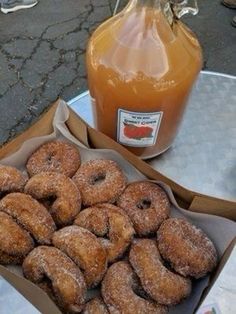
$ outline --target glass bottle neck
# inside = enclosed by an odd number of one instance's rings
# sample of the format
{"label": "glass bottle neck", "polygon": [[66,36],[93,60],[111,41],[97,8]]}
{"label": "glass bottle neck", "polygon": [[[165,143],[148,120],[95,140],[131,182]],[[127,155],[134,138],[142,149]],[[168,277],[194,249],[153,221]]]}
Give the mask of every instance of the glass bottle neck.
{"label": "glass bottle neck", "polygon": [[124,11],[131,10],[135,8],[153,8],[159,10],[161,9],[161,0],[130,0],[127,5],[124,9]]}
{"label": "glass bottle neck", "polygon": [[158,9],[160,8],[160,4],[161,0],[130,0],[128,4],[129,7],[147,7],[158,8]]}
{"label": "glass bottle neck", "polygon": [[147,7],[158,8],[159,10],[160,6],[160,0],[133,0],[134,3],[135,1],[135,5],[140,7],[143,6]]}

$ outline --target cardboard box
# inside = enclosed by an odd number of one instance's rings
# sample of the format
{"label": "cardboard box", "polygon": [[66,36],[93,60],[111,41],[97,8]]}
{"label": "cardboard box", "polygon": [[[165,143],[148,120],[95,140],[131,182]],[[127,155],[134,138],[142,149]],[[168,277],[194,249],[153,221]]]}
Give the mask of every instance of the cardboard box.
{"label": "cardboard box", "polygon": [[[87,147],[98,148],[107,148],[112,149],[118,152],[148,178],[152,180],[162,181],[171,187],[179,206],[189,210],[204,213],[213,214],[236,220],[236,203],[217,199],[206,195],[202,195],[193,191],[189,191],[178,184],[168,179],[152,168],[146,163],[106,136],[98,132],[90,127],[69,108],[69,117],[66,124],[71,134]],[[27,280],[18,276],[4,267],[0,265],[0,274],[16,288],[21,293],[36,307],[44,314],[57,314],[61,313],[56,306],[43,291]],[[36,123],[23,133],[4,146],[0,150],[0,159],[7,157],[17,151],[25,141],[31,138],[40,136],[47,135],[53,132],[53,127],[52,123],[58,104],[57,100],[49,109]],[[219,272],[224,265],[228,257],[226,249],[218,268]],[[213,283],[218,273],[217,271],[211,278],[211,283]]]}
{"label": "cardboard box", "polygon": [[[150,179],[161,181],[170,186],[178,203],[182,208],[197,212],[217,215],[236,221],[236,202],[216,198],[188,190],[175,182],[167,178],[130,152],[125,148],[108,137],[87,125],[74,111],[69,108],[70,114],[69,118],[66,124],[71,133],[81,142],[87,147],[96,148],[105,148],[112,149],[118,152],[122,155],[141,172]],[[22,144],[26,140],[30,138],[48,134],[53,131],[52,123],[55,112],[58,105],[58,101],[49,108],[49,109],[37,122],[23,133],[4,146],[0,150],[0,159],[1,159],[15,152]]]}

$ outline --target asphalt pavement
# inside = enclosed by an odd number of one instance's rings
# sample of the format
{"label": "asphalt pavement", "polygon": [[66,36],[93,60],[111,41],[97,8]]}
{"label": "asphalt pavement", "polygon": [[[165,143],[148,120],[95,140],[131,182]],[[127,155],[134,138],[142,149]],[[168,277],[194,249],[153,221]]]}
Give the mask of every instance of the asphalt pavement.
{"label": "asphalt pavement", "polygon": [[[39,4],[34,8],[5,15],[0,12],[0,144],[4,144],[32,124],[59,95],[67,101],[87,89],[85,61],[85,54],[86,44],[89,36],[98,25],[112,14],[116,0],[39,0]],[[219,0],[198,0],[200,11],[197,17],[188,17],[183,19],[197,35],[202,45],[204,53],[204,69],[219,72],[236,75],[236,29],[231,26],[230,22],[236,11],[228,9],[221,5]],[[121,1],[122,8],[126,1]]]}

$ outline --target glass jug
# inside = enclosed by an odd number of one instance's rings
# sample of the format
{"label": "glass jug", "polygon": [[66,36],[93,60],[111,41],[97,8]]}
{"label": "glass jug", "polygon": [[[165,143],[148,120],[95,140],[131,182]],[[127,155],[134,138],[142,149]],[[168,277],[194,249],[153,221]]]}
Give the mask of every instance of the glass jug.
{"label": "glass jug", "polygon": [[186,13],[196,14],[198,10],[196,0],[195,7],[188,7],[188,1],[171,0],[130,0],[127,5],[121,12],[109,19],[96,29],[89,41],[86,56],[88,80],[96,128],[112,138],[143,159],[154,157],[168,149],[171,145],[177,133],[191,89],[202,66],[202,51],[196,36],[178,19]]}

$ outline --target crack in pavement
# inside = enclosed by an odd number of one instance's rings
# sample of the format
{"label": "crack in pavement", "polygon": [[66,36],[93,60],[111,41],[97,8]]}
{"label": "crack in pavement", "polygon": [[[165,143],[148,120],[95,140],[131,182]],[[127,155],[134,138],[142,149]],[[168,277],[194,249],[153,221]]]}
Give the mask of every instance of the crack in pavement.
{"label": "crack in pavement", "polygon": [[[73,87],[78,80],[83,80],[86,76],[85,70],[80,61],[80,56],[85,54],[85,43],[89,33],[84,26],[90,15],[95,13],[96,8],[104,8],[104,20],[107,16],[108,6],[94,4],[92,0],[87,5],[86,10],[71,18],[52,23],[49,19],[49,24],[45,26],[39,36],[29,35],[31,36],[21,36],[17,35],[0,43],[0,51],[5,57],[8,63],[9,72],[18,76],[14,83],[8,85],[8,87],[4,92],[0,91],[0,109],[11,104],[8,103],[9,95],[14,87],[20,88],[20,86],[24,87],[31,93],[32,99],[27,105],[27,109],[24,113],[24,116],[16,120],[12,117],[11,127],[7,128],[1,126],[0,128],[9,134],[8,138],[1,141],[1,136],[0,140],[3,145],[33,122],[48,106],[57,97],[53,96],[53,90],[45,99],[45,92],[48,84],[52,83],[51,77],[65,64],[71,72],[65,74],[65,80],[58,82],[57,78],[54,78],[54,84],[57,90],[57,96],[64,94],[68,88]],[[61,48],[54,47],[57,40],[62,43],[69,38],[77,35],[80,46],[73,49]],[[24,58],[19,55],[19,51],[18,42],[23,40],[33,43],[31,53]],[[40,68],[40,57],[44,57],[42,49],[42,43],[51,53],[51,58],[55,57],[54,64],[50,62],[49,66],[41,64],[42,72]],[[75,54],[73,61],[64,60],[66,54],[73,53]],[[38,76],[38,86],[31,86],[32,78]],[[61,26],[62,32],[53,36],[53,31],[58,29]],[[72,28],[65,31],[62,30],[70,24]],[[17,54],[13,55],[14,49],[18,49]],[[13,63],[19,60],[17,66]],[[74,20],[75,27],[72,25]],[[94,21],[91,21],[92,26]],[[78,92],[76,87],[75,92]],[[30,74],[30,68],[32,73]]]}

